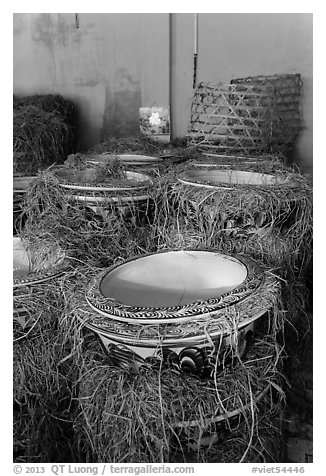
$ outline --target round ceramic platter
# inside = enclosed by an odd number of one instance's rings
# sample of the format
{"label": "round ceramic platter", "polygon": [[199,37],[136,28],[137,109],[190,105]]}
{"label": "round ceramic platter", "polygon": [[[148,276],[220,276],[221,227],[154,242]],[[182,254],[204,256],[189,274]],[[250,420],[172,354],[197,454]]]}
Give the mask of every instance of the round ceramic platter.
{"label": "round ceramic platter", "polygon": [[[152,184],[152,180],[149,176],[142,173],[131,171],[126,171],[126,180],[138,184],[128,186],[124,185],[118,186],[111,185],[108,183],[103,183],[91,184],[83,181],[77,182],[70,181],[71,177],[71,170],[64,167],[59,167],[53,170],[54,175],[59,179],[59,185],[65,189],[82,190],[94,191],[111,192],[133,191],[142,190],[148,188]],[[89,168],[91,169],[87,169],[89,173],[90,173],[96,169]]]}
{"label": "round ceramic platter", "polygon": [[242,257],[225,255],[220,253],[207,251],[192,251],[173,251],[156,253],[133,259],[107,269],[92,279],[86,292],[86,300],[93,309],[111,319],[129,323],[138,323],[155,324],[188,321],[209,316],[211,313],[232,305],[248,297],[260,287],[264,280],[264,274],[254,261]]}
{"label": "round ceramic platter", "polygon": [[45,282],[61,275],[65,272],[67,265],[64,253],[58,249],[50,252],[46,258],[42,262],[42,267],[40,271],[33,271],[32,267],[30,254],[26,249],[23,242],[20,237],[13,237],[13,287],[14,289],[19,287],[41,283]]}
{"label": "round ceramic platter", "polygon": [[103,154],[92,156],[92,159],[86,161],[89,163],[96,164],[100,163],[104,163],[109,158],[116,158],[122,162],[128,165],[149,165],[158,163],[162,163],[164,161],[160,157],[156,157],[137,154],[111,154],[103,153]]}
{"label": "round ceramic platter", "polygon": [[16,193],[21,193],[26,192],[27,189],[30,184],[36,177],[37,176],[14,176],[13,181],[13,191]]}
{"label": "round ceramic platter", "polygon": [[221,188],[226,189],[228,185],[231,185],[230,189],[234,186],[267,186],[276,187],[280,186],[295,187],[297,184],[295,180],[273,175],[248,171],[234,170],[222,170],[217,167],[214,171],[210,166],[207,170],[203,169],[190,169],[182,173],[177,177],[178,181],[186,185],[197,187],[213,189],[217,189]]}

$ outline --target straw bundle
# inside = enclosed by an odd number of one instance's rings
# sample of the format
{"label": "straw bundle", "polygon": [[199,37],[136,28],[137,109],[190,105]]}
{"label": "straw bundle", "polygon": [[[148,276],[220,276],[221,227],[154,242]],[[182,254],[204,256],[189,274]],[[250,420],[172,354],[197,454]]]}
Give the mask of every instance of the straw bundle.
{"label": "straw bundle", "polygon": [[42,95],[20,96],[14,95],[13,100],[13,108],[16,109],[23,108],[27,106],[33,106],[38,108],[46,112],[52,112],[57,114],[61,116],[69,123],[73,123],[75,113],[76,109],[73,102],[57,94],[48,94],[46,95]]}
{"label": "straw bundle", "polygon": [[[227,462],[237,462],[244,458],[251,445],[250,433],[257,431],[252,428],[259,422],[258,409],[258,399],[260,411],[266,413],[271,409],[273,394],[276,389],[277,398],[284,398],[281,388],[280,374],[278,368],[280,352],[268,339],[264,341],[257,341],[252,350],[239,365],[231,369],[225,369],[214,382],[204,382],[186,375],[177,374],[160,364],[142,369],[137,375],[108,366],[105,361],[94,363],[95,358],[88,354],[81,367],[80,377],[78,382],[80,407],[81,411],[75,423],[75,429],[78,436],[79,446],[87,455],[87,461],[100,462],[107,461],[123,463],[150,462],[186,462],[190,460],[210,462],[209,457],[202,455],[201,448],[208,440],[213,446],[217,439],[220,444],[227,440],[229,445],[237,441],[240,432],[249,447]],[[232,425],[224,416],[235,416]]]}
{"label": "straw bundle", "polygon": [[27,191],[23,208],[27,216],[24,227],[21,231],[22,236],[30,240],[49,241],[55,240],[63,250],[67,251],[72,258],[78,261],[104,265],[111,264],[118,256],[125,256],[129,251],[141,252],[145,249],[152,249],[155,244],[150,242],[149,229],[143,214],[139,219],[139,212],[132,203],[128,205],[127,211],[122,212],[110,202],[101,202],[101,210],[95,211],[89,208],[85,204],[72,199],[60,185],[58,180],[51,172],[44,172],[39,174],[37,178],[31,185]]}
{"label": "straw bundle", "polygon": [[14,98],[13,131],[14,172],[35,173],[38,169],[55,162],[59,163],[64,161],[67,155],[75,149],[74,126],[72,117],[73,113],[73,104],[60,96],[53,96],[32,96],[24,98]]}
{"label": "straw bundle", "polygon": [[69,337],[69,328],[60,327],[60,320],[65,307],[60,281],[50,281],[25,289],[25,298],[14,299],[14,305],[17,309],[24,305],[25,311],[25,316],[14,319],[13,371],[13,388],[14,410],[13,418],[14,428],[14,461],[19,462],[43,462],[71,460],[72,430],[70,419],[71,395],[74,367],[65,364],[71,351],[71,345]]}
{"label": "straw bundle", "polygon": [[298,111],[299,96],[297,87],[291,96],[286,88],[287,95],[283,94],[282,87],[279,94],[277,81],[272,78],[268,81],[260,80],[255,81],[250,78],[250,80],[232,80],[230,84],[215,84],[207,82],[201,82],[195,91],[191,109],[190,123],[188,132],[189,144],[198,146],[205,151],[221,153],[232,153],[246,155],[283,151],[296,137],[300,129],[300,119]]}

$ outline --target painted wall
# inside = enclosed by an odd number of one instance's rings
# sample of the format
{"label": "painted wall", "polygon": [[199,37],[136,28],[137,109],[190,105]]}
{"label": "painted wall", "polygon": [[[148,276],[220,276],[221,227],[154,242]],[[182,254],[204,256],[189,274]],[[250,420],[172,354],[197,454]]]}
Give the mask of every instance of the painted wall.
{"label": "painted wall", "polygon": [[169,105],[169,14],[78,14],[77,21],[74,13],[36,13],[34,14],[14,14],[14,93],[23,95],[57,93],[73,100],[78,107],[79,115],[79,138],[80,148],[84,149],[101,141],[107,136],[123,136],[134,135],[139,132],[139,107],[155,104]]}
{"label": "painted wall", "polygon": [[[227,82],[236,77],[264,74],[301,73],[304,85],[302,103],[302,113],[305,128],[298,141],[297,146],[296,160],[307,169],[312,168],[313,150],[313,21],[312,14],[248,14],[199,13],[198,18],[198,42],[197,81]],[[194,14],[175,14],[173,25],[174,54],[172,59],[173,85],[174,131],[176,135],[183,135],[187,129],[192,93],[194,30]]]}
{"label": "painted wall", "polygon": [[[139,129],[139,107],[144,106],[171,104],[172,129],[173,137],[182,137],[187,132],[193,89],[194,14],[190,13],[156,13],[112,14],[86,13],[78,14],[79,28],[74,13],[14,14],[14,93],[23,95],[37,93],[58,93],[71,99],[78,105],[80,128],[80,148],[84,149],[103,140],[107,136],[137,134]],[[241,14],[199,13],[198,18],[198,62],[197,81],[227,82],[233,77],[260,74],[289,73],[301,73],[304,85],[302,110],[305,128],[297,144],[297,161],[308,168],[312,166],[313,146],[313,90],[312,66],[313,55],[312,34],[313,27],[312,14]]]}

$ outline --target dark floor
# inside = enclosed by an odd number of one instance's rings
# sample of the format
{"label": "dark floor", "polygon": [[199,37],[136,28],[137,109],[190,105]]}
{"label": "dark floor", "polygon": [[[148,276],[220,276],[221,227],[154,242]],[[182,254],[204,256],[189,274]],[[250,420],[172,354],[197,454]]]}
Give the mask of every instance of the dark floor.
{"label": "dark floor", "polygon": [[313,348],[312,329],[306,334],[298,338],[297,349],[294,355],[289,352],[289,363],[287,367],[287,376],[291,387],[288,392],[287,397],[287,409],[285,431],[285,439],[284,462],[293,463],[306,463],[313,462]]}

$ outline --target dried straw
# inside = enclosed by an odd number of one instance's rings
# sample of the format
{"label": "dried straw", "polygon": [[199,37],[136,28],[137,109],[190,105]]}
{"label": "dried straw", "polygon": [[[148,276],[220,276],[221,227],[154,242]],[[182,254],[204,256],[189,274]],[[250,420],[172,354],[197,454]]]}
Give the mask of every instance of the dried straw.
{"label": "dried straw", "polygon": [[74,106],[72,102],[58,95],[37,95],[19,98],[14,96],[13,131],[14,172],[19,172],[27,174],[35,173],[38,169],[55,162],[60,163],[64,161],[68,154],[74,151],[75,147],[75,139]]}

